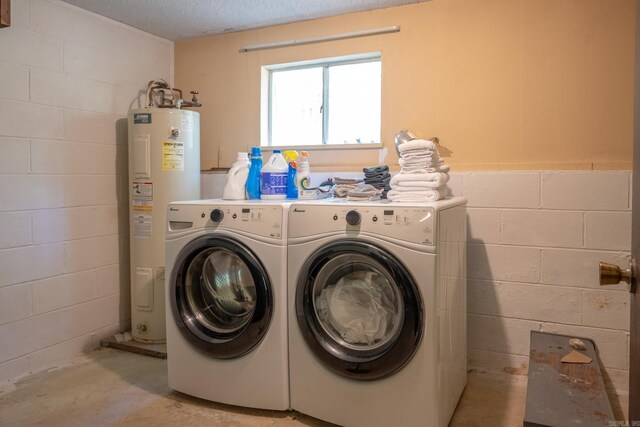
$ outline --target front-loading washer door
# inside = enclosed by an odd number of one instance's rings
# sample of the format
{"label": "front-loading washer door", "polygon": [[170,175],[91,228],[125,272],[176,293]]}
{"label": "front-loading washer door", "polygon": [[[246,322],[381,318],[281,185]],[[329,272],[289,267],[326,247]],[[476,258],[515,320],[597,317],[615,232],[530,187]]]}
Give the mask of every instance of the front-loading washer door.
{"label": "front-loading washer door", "polygon": [[273,312],[273,295],[271,283],[264,267],[260,261],[248,247],[232,239],[221,236],[206,236],[195,240],[186,246],[179,254],[170,281],[170,302],[174,321],[185,338],[195,346],[216,358],[227,359],[239,357],[249,352],[261,341],[268,329]]}
{"label": "front-loading washer door", "polygon": [[370,243],[357,240],[343,239],[323,247],[310,256],[301,269],[296,288],[296,314],[299,327],[306,343],[322,364],[340,376],[358,380],[374,380],[390,376],[408,363],[417,349],[421,339],[423,327],[423,306],[419,291],[412,276],[399,260],[383,249]]}

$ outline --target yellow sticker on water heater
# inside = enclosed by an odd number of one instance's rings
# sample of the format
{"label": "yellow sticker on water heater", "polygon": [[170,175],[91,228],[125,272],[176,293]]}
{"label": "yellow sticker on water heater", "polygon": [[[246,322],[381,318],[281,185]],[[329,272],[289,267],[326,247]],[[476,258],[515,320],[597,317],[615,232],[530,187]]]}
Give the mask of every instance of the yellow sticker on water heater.
{"label": "yellow sticker on water heater", "polygon": [[168,140],[163,142],[162,161],[162,170],[184,171],[184,142],[178,141],[172,141]]}

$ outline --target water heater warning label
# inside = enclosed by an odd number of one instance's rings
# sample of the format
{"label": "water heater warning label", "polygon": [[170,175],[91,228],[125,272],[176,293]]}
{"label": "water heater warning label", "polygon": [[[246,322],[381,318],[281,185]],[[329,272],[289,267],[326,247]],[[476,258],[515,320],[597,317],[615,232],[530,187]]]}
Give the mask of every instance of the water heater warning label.
{"label": "water heater warning label", "polygon": [[167,170],[184,171],[184,142],[178,141],[163,141],[162,164],[162,169]]}
{"label": "water heater warning label", "polygon": [[139,238],[152,238],[152,214],[149,212],[135,212],[132,214],[133,218],[133,229],[134,237]]}
{"label": "water heater warning label", "polygon": [[153,200],[153,182],[136,181],[132,181],[132,200]]}

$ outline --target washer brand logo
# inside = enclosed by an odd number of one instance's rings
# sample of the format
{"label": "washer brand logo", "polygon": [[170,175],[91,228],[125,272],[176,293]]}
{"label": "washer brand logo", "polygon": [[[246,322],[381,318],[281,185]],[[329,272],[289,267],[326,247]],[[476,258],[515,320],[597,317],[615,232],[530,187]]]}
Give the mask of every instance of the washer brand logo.
{"label": "washer brand logo", "polygon": [[303,213],[307,211],[303,209],[294,208],[293,212]]}
{"label": "washer brand logo", "polygon": [[170,210],[171,211],[178,212],[179,210],[178,208],[170,207],[169,211]]}

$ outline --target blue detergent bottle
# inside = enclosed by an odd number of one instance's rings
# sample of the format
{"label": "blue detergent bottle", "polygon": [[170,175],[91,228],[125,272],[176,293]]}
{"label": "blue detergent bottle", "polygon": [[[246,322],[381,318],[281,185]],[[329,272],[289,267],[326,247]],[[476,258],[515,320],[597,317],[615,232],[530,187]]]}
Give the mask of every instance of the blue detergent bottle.
{"label": "blue detergent bottle", "polygon": [[247,195],[248,199],[260,199],[260,190],[261,186],[260,179],[260,174],[262,166],[262,153],[260,147],[252,147],[251,154],[251,160],[249,172],[247,177],[246,186]]}
{"label": "blue detergent bottle", "polygon": [[287,199],[298,199],[298,189],[296,181],[296,177],[297,169],[296,164],[293,160],[288,163],[287,188]]}

